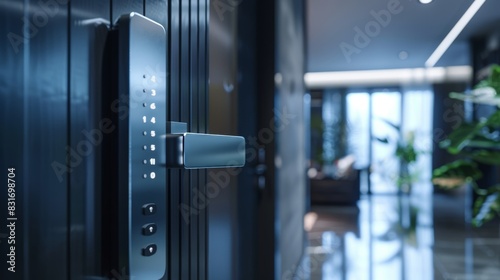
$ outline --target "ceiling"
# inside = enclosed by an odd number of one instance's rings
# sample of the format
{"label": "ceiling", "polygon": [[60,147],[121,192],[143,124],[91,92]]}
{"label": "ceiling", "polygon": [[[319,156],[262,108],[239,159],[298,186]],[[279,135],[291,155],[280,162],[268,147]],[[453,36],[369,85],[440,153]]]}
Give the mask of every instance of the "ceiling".
{"label": "ceiling", "polygon": [[[424,67],[426,61],[444,38],[470,6],[474,0],[435,0],[429,4],[422,4],[417,0],[307,0],[307,30],[308,34],[307,53],[308,57],[307,72],[342,71],[379,69]],[[487,0],[454,43],[438,62],[436,66],[470,65],[468,40],[473,36],[495,32],[495,26],[500,32],[500,0]],[[391,15],[390,19],[382,16],[378,21],[373,14]],[[366,34],[366,26],[371,33]],[[365,35],[359,35],[360,29]]]}

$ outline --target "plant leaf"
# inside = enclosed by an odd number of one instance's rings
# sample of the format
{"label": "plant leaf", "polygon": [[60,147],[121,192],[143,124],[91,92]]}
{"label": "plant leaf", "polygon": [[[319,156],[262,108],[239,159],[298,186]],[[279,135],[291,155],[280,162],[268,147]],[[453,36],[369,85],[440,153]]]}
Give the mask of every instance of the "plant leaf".
{"label": "plant leaf", "polygon": [[434,184],[443,187],[448,188],[455,188],[461,186],[465,181],[470,180],[477,180],[482,177],[482,174],[478,167],[476,163],[471,161],[465,160],[456,160],[433,170],[432,178]]}
{"label": "plant leaf", "polygon": [[488,78],[481,81],[476,84],[475,89],[480,88],[488,87],[492,87],[497,93],[500,92],[500,66],[496,64],[494,64],[490,66],[489,73],[490,71]]}
{"label": "plant leaf", "polygon": [[474,226],[479,227],[485,223],[500,215],[500,197],[498,192],[484,196],[480,196],[475,202],[474,209],[475,215],[472,222]]}
{"label": "plant leaf", "polygon": [[500,66],[495,64],[491,66],[491,72],[490,76],[488,80],[489,84],[489,86],[495,89],[497,93],[500,92]]}
{"label": "plant leaf", "polygon": [[[464,124],[460,127],[452,132],[448,137],[448,138],[440,143],[440,147],[445,148],[452,154],[457,154],[461,152],[465,147],[482,147],[476,145],[487,145],[491,147],[495,147],[494,143],[478,142],[474,140],[479,139],[483,140],[489,137],[488,133],[485,129],[485,127],[495,127],[500,126],[500,111],[497,111],[494,113],[485,120],[479,122],[468,124]],[[500,147],[500,142],[496,142],[496,147]]]}
{"label": "plant leaf", "polygon": [[463,150],[462,149],[466,147],[475,134],[483,128],[485,124],[483,121],[483,123],[469,124],[465,124],[460,127],[452,132],[448,137],[448,138],[440,143],[440,148],[445,148],[452,154],[456,154]]}
{"label": "plant leaf", "polygon": [[473,148],[490,149],[500,149],[500,142],[487,139],[482,139],[484,140],[470,140],[467,145],[467,147]]}
{"label": "plant leaf", "polygon": [[395,129],[396,131],[400,132],[401,129],[399,125],[397,125],[390,121],[386,119],[381,118],[379,119]]}
{"label": "plant leaf", "polygon": [[389,143],[389,139],[386,137],[382,138],[378,137],[374,137],[372,138],[382,143],[387,144]]}
{"label": "plant leaf", "polygon": [[400,158],[407,163],[411,163],[416,161],[417,159],[417,152],[412,145],[398,145],[397,149],[396,150],[396,156]]}
{"label": "plant leaf", "polygon": [[499,151],[495,151],[487,150],[481,149],[483,150],[476,150],[471,152],[467,152],[463,153],[464,155],[469,157],[473,160],[481,163],[493,165],[500,165],[500,153]]}
{"label": "plant leaf", "polygon": [[500,126],[500,111],[497,111],[495,112],[487,118],[485,125],[492,126],[496,126],[496,127]]}

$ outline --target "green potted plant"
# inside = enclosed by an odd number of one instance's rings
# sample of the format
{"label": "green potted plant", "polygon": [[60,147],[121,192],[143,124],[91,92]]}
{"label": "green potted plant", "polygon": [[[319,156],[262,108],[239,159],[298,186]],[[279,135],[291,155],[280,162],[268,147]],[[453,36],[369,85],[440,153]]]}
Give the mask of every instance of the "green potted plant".
{"label": "green potted plant", "polygon": [[[500,165],[500,111],[497,111],[488,117],[474,122],[464,124],[451,133],[447,138],[440,143],[440,147],[447,150],[451,154],[460,156],[463,159],[452,162],[438,168],[433,171],[433,183],[438,186],[448,189],[457,188],[467,183],[474,189],[478,196],[474,204],[474,217],[472,222],[474,226],[479,226],[497,216],[500,216],[500,185],[495,185],[485,189],[478,186],[477,180],[481,178],[482,174],[478,168],[478,164],[496,165]],[[500,98],[497,94],[500,90],[500,66],[494,64],[491,68],[490,75],[484,80],[477,84],[469,94],[461,93],[450,93],[451,98],[466,100],[477,103],[500,106]]]}

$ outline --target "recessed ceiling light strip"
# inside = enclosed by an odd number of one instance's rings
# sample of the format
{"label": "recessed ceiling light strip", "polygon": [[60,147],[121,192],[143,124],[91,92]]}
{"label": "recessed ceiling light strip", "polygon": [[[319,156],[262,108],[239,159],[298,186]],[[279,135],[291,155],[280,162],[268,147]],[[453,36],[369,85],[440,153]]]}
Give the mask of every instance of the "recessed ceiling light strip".
{"label": "recessed ceiling light strip", "polygon": [[425,63],[425,67],[434,67],[437,62],[459,35],[465,27],[485,2],[487,0],[475,0],[464,14],[456,24],[451,30]]}
{"label": "recessed ceiling light strip", "polygon": [[361,86],[381,86],[404,85],[418,85],[457,81],[469,81],[472,77],[472,67],[468,66],[452,66],[448,67],[420,68],[392,69],[355,71],[318,72],[314,72],[306,73],[304,78],[307,89],[319,89],[340,87]]}

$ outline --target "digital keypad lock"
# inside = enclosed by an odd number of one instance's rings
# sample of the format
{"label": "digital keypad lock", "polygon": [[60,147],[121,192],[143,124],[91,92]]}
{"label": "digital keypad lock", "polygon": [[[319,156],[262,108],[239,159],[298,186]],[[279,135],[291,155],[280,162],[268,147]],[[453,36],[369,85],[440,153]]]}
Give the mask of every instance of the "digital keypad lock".
{"label": "digital keypad lock", "polygon": [[119,198],[118,241],[119,266],[128,270],[128,274],[136,279],[159,279],[165,274],[166,265],[166,168],[160,165],[158,159],[158,139],[166,133],[166,84],[165,80],[166,66],[166,36],[163,26],[136,13],[121,16],[115,27],[116,37],[118,93],[119,122],[118,149],[118,186]]}
{"label": "digital keypad lock", "polygon": [[118,108],[124,108],[119,117],[118,148],[118,210],[119,214],[118,225],[119,266],[126,268],[133,279],[160,279],[166,271],[166,229],[167,189],[166,172],[168,168],[184,168],[189,169],[227,167],[231,166],[240,167],[245,164],[245,138],[234,136],[187,133],[187,123],[167,122],[167,115],[166,62],[166,34],[163,26],[137,13],[131,13],[120,17],[114,30],[117,50]]}

